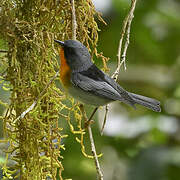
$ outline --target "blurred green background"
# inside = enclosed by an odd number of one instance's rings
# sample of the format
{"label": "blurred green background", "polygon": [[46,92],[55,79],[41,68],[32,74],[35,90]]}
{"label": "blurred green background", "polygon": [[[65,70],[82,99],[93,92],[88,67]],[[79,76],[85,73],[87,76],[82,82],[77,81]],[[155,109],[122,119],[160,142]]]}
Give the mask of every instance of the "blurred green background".
{"label": "blurred green background", "polygon": [[[137,110],[117,102],[111,104],[103,136],[99,135],[104,115],[104,108],[101,108],[96,115],[95,124],[92,126],[98,154],[102,152],[103,156],[100,160],[104,175],[105,180],[180,180],[180,0],[138,0],[131,29],[130,42],[126,58],[127,70],[125,71],[122,67],[117,81],[128,91],[155,98],[161,101],[162,113],[156,113],[137,105]],[[99,33],[99,52],[102,51],[105,56],[109,57],[108,66],[110,69],[109,75],[116,69],[117,56],[117,52],[121,29],[122,22],[128,11],[130,0],[93,0],[98,11],[102,12],[104,18],[107,23],[107,26],[99,22],[99,26],[101,30]],[[61,122],[64,126],[65,133],[69,135],[64,142],[66,149],[63,153],[64,159],[62,162],[65,170],[63,173],[63,178],[71,178],[74,180],[92,180],[96,179],[96,172],[93,160],[84,157],[80,150],[80,146],[76,141],[74,135],[72,135],[66,122]],[[8,103],[9,92],[6,88],[6,82],[3,82],[0,87],[0,101]],[[95,59],[97,66],[101,68],[103,67],[102,61]],[[0,116],[4,113],[5,107],[0,104]],[[0,41],[0,49],[6,49],[6,45]],[[0,121],[0,135],[2,139],[2,121]],[[4,69],[0,61],[0,71],[2,75]],[[93,109],[87,105],[87,109],[89,114]],[[86,145],[89,145],[87,136]],[[87,149],[90,155],[90,150]]]}

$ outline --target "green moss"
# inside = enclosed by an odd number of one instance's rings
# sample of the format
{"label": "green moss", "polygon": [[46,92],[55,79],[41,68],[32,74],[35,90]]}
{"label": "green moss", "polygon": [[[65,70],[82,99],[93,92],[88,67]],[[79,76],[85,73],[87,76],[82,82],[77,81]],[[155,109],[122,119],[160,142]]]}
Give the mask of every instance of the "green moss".
{"label": "green moss", "polygon": [[[54,67],[58,68],[58,64],[56,60],[56,51],[54,45],[54,38],[62,40],[71,39],[72,33],[72,27],[71,6],[70,1],[66,0],[60,1],[45,1],[35,0],[23,1],[17,0],[13,1],[9,0],[3,0],[1,5],[0,20],[1,38],[8,43],[8,51],[6,59],[7,68],[5,80],[9,82],[12,88],[11,91],[10,104],[7,109],[4,118],[4,132],[10,144],[8,151],[9,155],[13,152],[12,159],[17,163],[12,167],[7,167],[5,162],[3,170],[6,176],[9,177],[16,173],[23,179],[32,179],[36,180],[45,179],[48,177],[62,179],[62,175],[63,167],[61,163],[62,158],[61,152],[64,148],[62,139],[66,137],[61,126],[61,122],[65,118],[70,126],[72,132],[81,138],[81,146],[83,142],[84,131],[82,127],[82,116],[77,105],[71,99],[69,108],[64,104],[61,90],[57,88],[54,81],[39,100],[35,108],[23,118],[21,118],[17,121],[13,121],[30,106],[43,90],[55,73]],[[92,48],[92,54],[99,55],[96,49],[98,38],[98,26],[93,17],[96,15],[101,19],[90,0],[87,1],[81,0],[75,2],[78,27],[77,32],[77,39],[83,42],[88,48]],[[75,125],[70,124],[72,117],[76,119]],[[67,114],[60,113],[65,109],[67,110]],[[100,54],[104,62],[105,58]]]}

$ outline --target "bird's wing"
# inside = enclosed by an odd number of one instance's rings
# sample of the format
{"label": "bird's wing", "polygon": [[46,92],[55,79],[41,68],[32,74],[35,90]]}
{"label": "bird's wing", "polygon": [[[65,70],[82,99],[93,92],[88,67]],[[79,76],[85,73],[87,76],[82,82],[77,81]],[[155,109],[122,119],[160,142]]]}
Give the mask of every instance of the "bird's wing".
{"label": "bird's wing", "polygon": [[105,81],[95,80],[78,72],[74,73],[73,72],[71,80],[74,85],[74,86],[78,87],[83,90],[98,96],[103,97],[110,100],[121,100],[121,97],[119,93],[112,87],[107,83]]}
{"label": "bird's wing", "polygon": [[93,64],[93,65],[84,71],[73,73],[72,77],[72,83],[77,86],[84,90],[91,92],[94,94],[108,98],[114,100],[119,100],[123,102],[132,106],[134,106],[135,102],[126,90],[124,90],[121,86],[117,84],[114,80],[104,73]]}
{"label": "bird's wing", "polygon": [[123,102],[132,106],[135,107],[134,104],[136,104],[136,103],[129,93],[129,92],[124,89],[117,83],[112,78],[105,74],[104,78],[106,82],[112,86],[113,88],[117,90],[117,91],[121,96],[123,100],[122,100]]}

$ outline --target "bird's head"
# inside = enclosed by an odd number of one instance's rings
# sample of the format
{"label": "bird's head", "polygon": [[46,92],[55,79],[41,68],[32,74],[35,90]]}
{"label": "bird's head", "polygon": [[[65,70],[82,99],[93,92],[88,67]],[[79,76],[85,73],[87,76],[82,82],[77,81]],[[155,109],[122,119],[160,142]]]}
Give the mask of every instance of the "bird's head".
{"label": "bird's head", "polygon": [[89,53],[87,48],[80,42],[76,40],[69,40],[63,41],[55,40],[55,42],[56,42],[61,45],[61,46],[64,50],[64,55],[66,59],[69,66],[70,66],[71,70],[77,72],[82,71],[87,69],[93,64],[91,60],[91,57]]}

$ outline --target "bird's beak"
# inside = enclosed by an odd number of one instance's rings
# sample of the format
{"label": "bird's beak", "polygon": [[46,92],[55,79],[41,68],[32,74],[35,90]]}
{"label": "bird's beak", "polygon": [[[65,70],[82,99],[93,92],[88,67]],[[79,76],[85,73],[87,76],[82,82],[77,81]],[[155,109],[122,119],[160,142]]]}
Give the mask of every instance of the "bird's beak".
{"label": "bird's beak", "polygon": [[64,46],[64,42],[59,40],[53,40],[58,43],[62,46]]}

